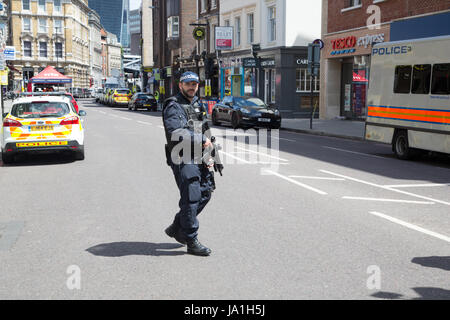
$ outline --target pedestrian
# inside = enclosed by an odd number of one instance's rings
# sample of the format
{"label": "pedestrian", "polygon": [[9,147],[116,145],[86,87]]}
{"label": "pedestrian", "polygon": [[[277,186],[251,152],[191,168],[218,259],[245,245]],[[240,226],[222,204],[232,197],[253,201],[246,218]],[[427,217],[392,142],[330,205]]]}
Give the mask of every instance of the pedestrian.
{"label": "pedestrian", "polygon": [[[199,222],[197,217],[202,211],[210,200],[215,186],[213,173],[209,170],[211,166],[202,162],[202,155],[196,155],[194,150],[203,150],[211,146],[211,138],[204,108],[200,104],[197,96],[199,81],[198,75],[192,72],[186,72],[181,76],[179,85],[180,93],[164,101],[163,120],[167,141],[166,150],[167,164],[171,166],[180,193],[179,210],[172,223],[165,231],[167,235],[175,239],[180,243],[187,245],[187,252],[194,255],[205,256],[210,255],[211,250],[200,243],[197,238],[199,227]],[[190,156],[173,148],[182,142],[192,145]],[[182,137],[181,140],[173,141],[173,136]],[[201,130],[195,128],[194,123],[200,124]]]}

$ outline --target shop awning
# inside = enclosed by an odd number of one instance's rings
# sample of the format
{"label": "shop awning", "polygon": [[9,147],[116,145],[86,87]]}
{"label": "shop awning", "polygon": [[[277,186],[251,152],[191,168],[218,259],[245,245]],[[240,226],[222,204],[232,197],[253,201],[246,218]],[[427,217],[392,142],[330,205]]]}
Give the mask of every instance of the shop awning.
{"label": "shop awning", "polygon": [[51,66],[47,66],[44,70],[34,77],[30,79],[30,82],[36,84],[59,84],[72,83],[72,78],[66,76],[58,72],[55,68]]}

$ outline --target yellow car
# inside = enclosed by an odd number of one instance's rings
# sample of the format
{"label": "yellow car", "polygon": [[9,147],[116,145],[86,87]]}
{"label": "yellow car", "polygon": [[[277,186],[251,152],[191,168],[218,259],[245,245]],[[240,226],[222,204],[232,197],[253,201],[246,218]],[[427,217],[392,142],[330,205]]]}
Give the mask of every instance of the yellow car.
{"label": "yellow car", "polygon": [[129,102],[131,99],[132,94],[130,89],[125,88],[116,88],[115,90],[114,88],[110,94],[108,104],[111,106],[126,106],[128,107]]}

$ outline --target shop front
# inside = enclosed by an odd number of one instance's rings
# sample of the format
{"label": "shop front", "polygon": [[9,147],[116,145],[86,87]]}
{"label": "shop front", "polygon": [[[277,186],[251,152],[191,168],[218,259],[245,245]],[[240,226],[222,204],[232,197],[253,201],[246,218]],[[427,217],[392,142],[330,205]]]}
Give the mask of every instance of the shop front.
{"label": "shop front", "polygon": [[220,95],[221,99],[226,96],[255,96],[255,93],[253,92],[254,86],[252,83],[254,76],[254,71],[251,71],[257,67],[252,67],[250,57],[246,56],[235,56],[231,57],[222,57],[220,61],[221,62],[220,67]]}
{"label": "shop front", "polygon": [[322,52],[322,66],[323,70],[322,75],[323,80],[321,81],[322,93],[320,112],[322,118],[328,118],[343,117],[349,119],[365,119],[367,107],[367,94],[369,86],[371,54],[372,46],[377,43],[387,42],[390,38],[390,26],[386,25],[378,29],[372,30],[366,29],[343,33],[339,33],[327,36],[323,39],[325,46]]}

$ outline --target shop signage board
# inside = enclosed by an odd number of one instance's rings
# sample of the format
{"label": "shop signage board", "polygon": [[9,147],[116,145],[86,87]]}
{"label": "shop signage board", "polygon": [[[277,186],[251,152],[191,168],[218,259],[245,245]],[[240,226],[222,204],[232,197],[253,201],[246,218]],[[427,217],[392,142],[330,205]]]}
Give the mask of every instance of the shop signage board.
{"label": "shop signage board", "polygon": [[8,84],[8,72],[7,70],[4,70],[0,71],[0,85],[2,85],[7,86]]}
{"label": "shop signage board", "polygon": [[256,68],[258,65],[257,60],[254,58],[244,58],[243,61],[243,67],[246,68]]}
{"label": "shop signage board", "polygon": [[4,70],[5,68],[5,60],[4,53],[2,49],[0,49],[0,70]]}
{"label": "shop signage board", "polygon": [[205,28],[201,27],[196,27],[193,32],[193,36],[195,40],[200,41],[205,39],[206,33]]}
{"label": "shop signage board", "polygon": [[372,35],[366,34],[365,36],[357,37],[353,35],[345,37],[337,38],[332,40],[331,43],[333,50],[330,55],[335,55],[348,54],[355,53],[358,47],[371,48],[375,44],[385,42],[385,38],[386,38],[384,33],[379,33],[381,34],[376,34]]}
{"label": "shop signage board", "polygon": [[233,48],[233,33],[234,35],[233,27],[215,27],[215,49],[218,50],[232,50]]}
{"label": "shop signage board", "polygon": [[273,59],[263,59],[261,62],[261,66],[264,68],[270,67],[274,67],[275,65],[275,60]]}
{"label": "shop signage board", "polygon": [[296,60],[296,64],[298,65],[307,66],[308,64],[308,59],[306,58],[307,59],[303,58],[299,58]]}

